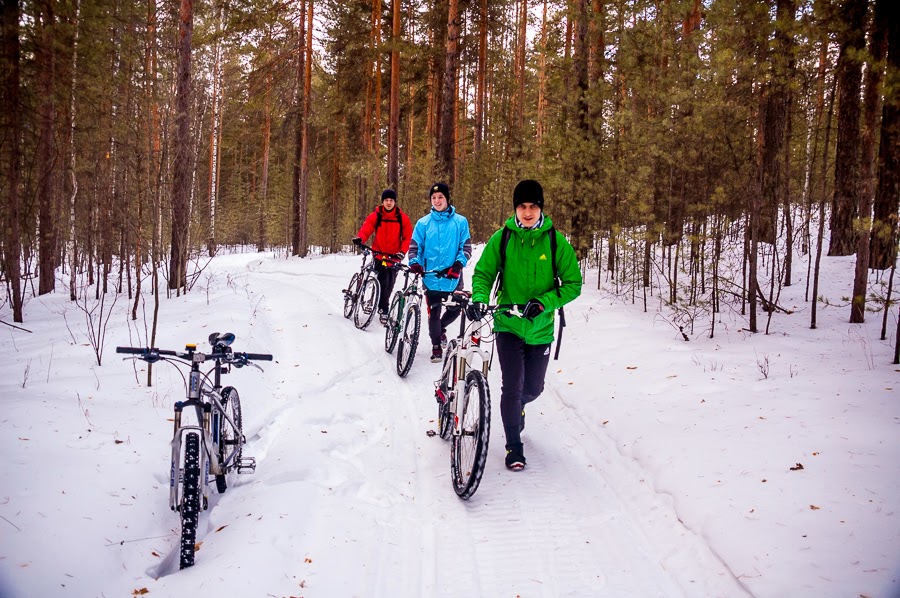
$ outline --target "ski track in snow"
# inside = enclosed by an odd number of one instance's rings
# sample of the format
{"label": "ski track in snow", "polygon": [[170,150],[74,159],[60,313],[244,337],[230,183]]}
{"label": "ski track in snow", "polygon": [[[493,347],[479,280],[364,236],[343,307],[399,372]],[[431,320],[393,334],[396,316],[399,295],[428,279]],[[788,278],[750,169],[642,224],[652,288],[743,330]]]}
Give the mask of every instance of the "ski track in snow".
{"label": "ski track in snow", "polygon": [[[346,579],[346,590],[370,595],[497,596],[689,596],[744,595],[743,589],[702,540],[683,527],[668,502],[640,480],[637,464],[617,452],[611,442],[580,419],[575,404],[549,383],[543,395],[529,407],[528,427],[523,434],[529,465],[521,474],[505,471],[502,426],[499,407],[500,367],[491,372],[493,408],[490,453],[484,478],[476,495],[466,502],[456,498],[449,481],[449,442],[425,434],[436,426],[432,384],[440,368],[427,360],[427,324],[423,312],[422,340],[409,376],[404,380],[395,376],[393,355],[383,351],[383,329],[376,320],[363,332],[342,316],[341,289],[350,276],[323,272],[301,276],[286,263],[256,261],[247,265],[249,288],[256,276],[279,276],[285,292],[261,301],[260,325],[276,328],[278,314],[308,304],[320,333],[339,340],[340,354],[330,361],[335,369],[312,376],[290,363],[290,358],[302,365],[304,353],[318,348],[285,330],[272,349],[284,369],[292,370],[277,389],[296,405],[284,405],[266,415],[267,424],[254,437],[245,452],[258,455],[258,473],[267,467],[267,456],[278,437],[308,427],[327,431],[328,440],[318,446],[332,461],[328,474],[300,466],[291,472],[271,475],[259,491],[276,482],[310,482],[333,499],[346,500],[373,516],[379,541],[384,547],[370,563],[351,565],[366,569],[355,579]],[[312,566],[313,578],[341,569],[339,551],[320,553]],[[393,488],[373,488],[365,479],[370,467],[394,469]],[[706,569],[703,579],[685,579],[699,564]],[[652,521],[638,521],[648,504],[657,515]],[[359,379],[377,378],[370,388],[357,388]],[[360,407],[360,401],[381,403],[376,409]],[[614,489],[606,478],[625,487]],[[630,511],[626,502],[641,505]]]}

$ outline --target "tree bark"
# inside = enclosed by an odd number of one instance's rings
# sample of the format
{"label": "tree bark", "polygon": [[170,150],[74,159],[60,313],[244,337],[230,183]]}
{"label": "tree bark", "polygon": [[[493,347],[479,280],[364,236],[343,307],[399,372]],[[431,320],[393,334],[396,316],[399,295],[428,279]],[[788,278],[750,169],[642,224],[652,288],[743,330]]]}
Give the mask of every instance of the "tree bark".
{"label": "tree bark", "polygon": [[193,0],[181,0],[179,15],[178,58],[176,85],[175,112],[174,165],[172,189],[172,221],[169,278],[169,289],[178,289],[186,285],[186,270],[187,266],[190,186],[191,177],[190,118],[190,112],[192,90],[191,73],[191,54],[193,7]]}
{"label": "tree bark", "polygon": [[310,100],[312,71],[313,6],[313,0],[308,0],[307,15],[306,55],[304,81],[302,125],[301,169],[300,174],[301,192],[300,223],[300,249],[298,256],[305,257],[308,252],[308,232],[307,228],[309,199],[309,134]]}
{"label": "tree bark", "polygon": [[53,291],[55,286],[56,248],[58,219],[53,209],[58,200],[60,163],[59,149],[55,141],[57,108],[55,100],[56,95],[57,57],[55,38],[57,17],[55,13],[53,0],[46,0],[37,4],[38,12],[35,25],[38,37],[38,44],[35,50],[39,96],[37,154],[38,175],[37,193],[39,224],[38,228],[39,264],[39,284],[38,293],[42,295]]}
{"label": "tree bark", "polygon": [[400,110],[399,106],[400,82],[400,55],[399,48],[401,40],[401,31],[400,18],[401,4],[400,0],[392,0],[392,38],[390,61],[391,69],[390,92],[389,136],[387,180],[387,185],[396,190],[399,185],[399,130]]}
{"label": "tree bark", "polygon": [[302,151],[304,138],[303,119],[303,108],[305,93],[306,22],[306,1],[302,0],[300,7],[300,16],[298,22],[298,59],[297,63],[295,104],[293,109],[295,130],[292,181],[293,191],[291,207],[292,219],[292,255],[301,256],[302,201],[301,196],[301,173]]}
{"label": "tree bark", "polygon": [[454,109],[456,97],[456,88],[458,57],[458,42],[460,27],[460,18],[458,10],[458,0],[449,0],[448,25],[446,43],[446,54],[440,106],[440,123],[437,162],[437,177],[449,177],[449,184],[453,183],[452,177],[454,170]]}
{"label": "tree bark", "polygon": [[20,16],[19,0],[3,0],[0,28],[2,51],[0,66],[0,103],[7,108],[0,110],[0,142],[0,164],[7,188],[5,220],[3,239],[4,259],[4,269],[12,302],[13,321],[23,323],[23,303],[21,283],[21,233],[20,228],[21,134],[20,83],[20,63],[21,59],[19,30]]}
{"label": "tree bark", "polygon": [[853,225],[858,209],[860,114],[860,94],[862,71],[861,53],[865,45],[864,23],[867,10],[867,0],[844,0],[839,11],[844,29],[840,35],[841,47],[836,70],[838,85],[838,112],[837,141],[835,161],[835,184],[830,225],[831,233],[828,256],[843,256],[852,254],[856,247]]}
{"label": "tree bark", "polygon": [[474,152],[477,156],[480,152],[484,134],[486,83],[487,59],[487,41],[488,25],[487,0],[481,0],[480,5],[478,61],[476,83],[475,114]]}
{"label": "tree bark", "polygon": [[877,182],[874,203],[874,223],[871,237],[870,268],[883,269],[893,268],[897,258],[898,232],[898,206],[900,206],[900,95],[897,91],[900,87],[900,16],[900,8],[895,1],[889,4],[887,21],[888,31],[887,72],[883,86],[894,91],[884,97],[879,148]]}
{"label": "tree bark", "polygon": [[887,0],[875,0],[874,15],[870,37],[868,62],[866,72],[866,82],[863,101],[864,119],[862,138],[859,207],[859,223],[856,229],[857,237],[856,263],[850,317],[850,323],[861,323],[865,321],[865,309],[869,259],[871,224],[871,219],[875,189],[875,143],[880,107],[881,85],[884,59],[887,51]]}

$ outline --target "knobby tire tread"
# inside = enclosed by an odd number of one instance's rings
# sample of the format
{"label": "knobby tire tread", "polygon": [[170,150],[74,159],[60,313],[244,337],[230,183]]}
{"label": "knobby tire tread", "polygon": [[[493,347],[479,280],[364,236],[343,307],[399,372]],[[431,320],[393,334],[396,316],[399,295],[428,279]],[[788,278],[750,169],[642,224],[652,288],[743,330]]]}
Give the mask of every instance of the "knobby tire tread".
{"label": "knobby tire tread", "polygon": [[460,499],[467,500],[477,491],[482,478],[487,459],[490,430],[490,393],[487,381],[480,370],[470,370],[466,376],[465,393],[462,401],[457,407],[464,427],[469,427],[469,411],[473,406],[479,409],[476,428],[471,430],[474,447],[472,463],[463,463],[463,444],[468,436],[453,436],[451,451],[451,475],[454,488]]}
{"label": "knobby tire tread", "polygon": [[421,321],[421,315],[419,305],[415,303],[408,305],[404,316],[407,320],[405,325],[403,338],[399,339],[399,344],[396,363],[398,376],[404,377],[408,374],[414,361],[420,335]]}
{"label": "knobby tire tread", "polygon": [[367,328],[374,318],[377,310],[380,293],[380,286],[377,280],[374,276],[367,276],[361,286],[356,308],[354,312],[354,321],[357,328],[363,330]]}
{"label": "knobby tire tread", "polygon": [[182,527],[180,551],[180,569],[193,566],[196,546],[196,534],[199,520],[200,506],[200,437],[198,433],[190,432],[185,435],[184,466],[182,488],[182,499],[180,507],[180,513],[182,521]]}

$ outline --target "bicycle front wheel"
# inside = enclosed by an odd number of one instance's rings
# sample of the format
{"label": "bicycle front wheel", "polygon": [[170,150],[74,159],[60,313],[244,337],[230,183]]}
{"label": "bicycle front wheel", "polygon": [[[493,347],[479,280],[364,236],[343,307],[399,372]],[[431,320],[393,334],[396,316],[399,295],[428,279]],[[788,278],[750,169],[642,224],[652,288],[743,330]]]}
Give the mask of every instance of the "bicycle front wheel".
{"label": "bicycle front wheel", "polygon": [[398,291],[393,298],[389,310],[388,322],[385,328],[385,349],[387,353],[392,353],[397,343],[401,324],[401,320],[403,308],[403,295]]}
{"label": "bicycle front wheel", "polygon": [[458,340],[454,338],[449,341],[444,354],[444,361],[442,367],[442,376],[439,389],[444,396],[444,401],[438,400],[438,431],[441,438],[447,440],[450,436],[452,429],[452,415],[450,411],[450,403],[451,393],[455,392],[458,376],[457,368],[458,362],[456,352]]}
{"label": "bicycle front wheel", "polygon": [[359,273],[354,273],[347,288],[344,291],[344,307],[343,314],[345,318],[349,319],[353,313],[356,301],[356,297],[358,292],[359,280]]}
{"label": "bicycle front wheel", "polygon": [[240,461],[242,454],[243,437],[242,430],[242,416],[239,395],[234,387],[228,386],[223,389],[221,394],[225,411],[234,423],[233,426],[224,416],[220,416],[220,426],[217,450],[217,455],[220,465],[223,469],[223,473],[215,476],[216,488],[220,494],[225,492],[227,488],[226,473],[236,467]]}
{"label": "bicycle front wheel", "polygon": [[200,508],[200,436],[195,431],[185,435],[184,465],[182,487],[182,500],[179,508],[182,521],[182,527],[180,553],[180,570],[194,565],[196,534],[198,525]]}
{"label": "bicycle front wheel", "polygon": [[399,340],[399,344],[396,363],[397,372],[400,377],[405,377],[409,372],[415,357],[417,347],[420,334],[421,318],[419,304],[413,303],[408,306],[404,316],[405,320],[404,333]]}
{"label": "bicycle front wheel", "polygon": [[483,474],[487,458],[490,430],[490,396],[488,384],[482,372],[477,370],[472,370],[467,374],[464,395],[457,402],[457,414],[460,419],[460,432],[453,435],[451,449],[451,474],[454,490],[461,499],[468,499],[476,492]]}
{"label": "bicycle front wheel", "polygon": [[362,284],[358,300],[358,304],[354,313],[354,321],[357,328],[361,330],[365,329],[370,324],[374,317],[377,310],[380,292],[380,286],[376,278],[368,275]]}

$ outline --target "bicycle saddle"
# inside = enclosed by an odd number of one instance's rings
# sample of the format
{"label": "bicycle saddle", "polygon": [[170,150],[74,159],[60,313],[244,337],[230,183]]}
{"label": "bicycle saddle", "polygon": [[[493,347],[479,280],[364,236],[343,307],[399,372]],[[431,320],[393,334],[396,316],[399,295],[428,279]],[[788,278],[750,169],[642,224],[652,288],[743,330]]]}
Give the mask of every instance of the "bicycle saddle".
{"label": "bicycle saddle", "polygon": [[231,345],[235,339],[235,335],[229,332],[222,334],[215,332],[209,335],[209,341],[210,345],[214,348],[219,347],[225,347]]}

